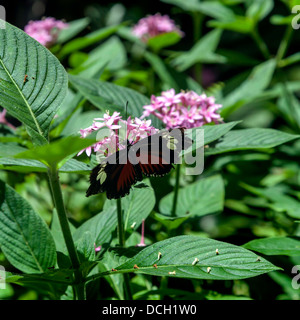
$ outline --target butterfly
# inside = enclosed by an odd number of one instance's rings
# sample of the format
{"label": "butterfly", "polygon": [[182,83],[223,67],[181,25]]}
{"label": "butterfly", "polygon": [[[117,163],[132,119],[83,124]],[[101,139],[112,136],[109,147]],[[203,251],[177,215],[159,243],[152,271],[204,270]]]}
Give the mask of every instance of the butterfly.
{"label": "butterfly", "polygon": [[129,194],[131,188],[134,184],[143,179],[143,176],[150,177],[161,177],[169,173],[175,164],[179,162],[181,151],[186,149],[191,146],[192,140],[184,134],[184,129],[181,128],[170,131],[164,130],[160,132],[139,140],[138,142],[133,144],[128,141],[126,148],[117,151],[109,156],[94,168],[90,175],[90,185],[86,193],[86,197],[106,191],[107,199],[117,199]]}

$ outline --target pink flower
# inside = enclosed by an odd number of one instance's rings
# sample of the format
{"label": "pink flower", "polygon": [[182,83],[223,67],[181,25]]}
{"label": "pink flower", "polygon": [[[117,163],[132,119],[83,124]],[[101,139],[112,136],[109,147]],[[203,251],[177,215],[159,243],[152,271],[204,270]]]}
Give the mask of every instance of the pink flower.
{"label": "pink flower", "polygon": [[151,38],[156,36],[160,34],[171,32],[177,32],[182,38],[185,34],[176,26],[174,21],[167,15],[160,16],[162,15],[158,12],[157,14],[148,16],[139,20],[137,24],[134,26],[132,31],[134,35],[146,42]]}
{"label": "pink flower", "polygon": [[222,120],[220,115],[216,111],[223,106],[215,103],[214,97],[207,97],[205,94],[199,95],[193,91],[182,92],[176,95],[174,88],[167,91],[162,92],[161,96],[151,96],[151,104],[144,106],[144,111],[141,118],[147,117],[151,114],[155,115],[158,118],[165,124],[167,129],[171,129],[181,127],[189,128],[198,127],[211,122],[218,123]]}
{"label": "pink flower", "polygon": [[98,153],[97,154],[100,158],[108,156],[119,150],[126,148],[127,144],[127,140],[131,144],[133,144],[140,140],[159,131],[151,125],[151,120],[142,120],[138,118],[132,119],[130,116],[127,120],[123,120],[119,113],[115,112],[110,116],[108,111],[102,118],[95,118],[92,125],[84,129],[80,130],[81,137],[85,138],[94,131],[98,131],[97,135],[99,139],[94,145],[80,151],[77,155],[81,155],[84,151],[89,157],[93,151]]}
{"label": "pink flower", "polygon": [[145,220],[143,218],[142,223],[141,238],[141,239],[140,243],[135,246],[140,247],[146,246],[145,241],[144,235],[145,231],[144,228],[145,224]]}
{"label": "pink flower", "polygon": [[6,114],[7,110],[5,109],[3,109],[1,113],[0,111],[0,123],[1,123],[6,125],[12,129],[14,129],[15,131],[16,127],[15,126],[8,122],[6,118]]}
{"label": "pink flower", "polygon": [[99,246],[97,248],[95,243],[94,242],[95,253],[99,252],[100,250],[101,252],[101,248],[103,247]]}
{"label": "pink flower", "polygon": [[55,18],[49,17],[42,20],[34,21],[29,21],[29,23],[25,26],[24,31],[33,38],[39,42],[46,47],[49,47],[54,44],[57,40],[60,30],[61,30],[68,27],[68,24],[67,24],[60,20],[56,20]]}

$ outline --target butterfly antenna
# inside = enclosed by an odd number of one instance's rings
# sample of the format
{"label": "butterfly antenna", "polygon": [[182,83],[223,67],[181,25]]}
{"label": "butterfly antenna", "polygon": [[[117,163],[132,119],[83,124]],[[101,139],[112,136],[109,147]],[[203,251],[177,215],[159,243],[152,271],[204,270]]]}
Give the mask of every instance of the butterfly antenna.
{"label": "butterfly antenna", "polygon": [[127,112],[128,102],[127,100],[125,107],[125,118],[127,121]]}

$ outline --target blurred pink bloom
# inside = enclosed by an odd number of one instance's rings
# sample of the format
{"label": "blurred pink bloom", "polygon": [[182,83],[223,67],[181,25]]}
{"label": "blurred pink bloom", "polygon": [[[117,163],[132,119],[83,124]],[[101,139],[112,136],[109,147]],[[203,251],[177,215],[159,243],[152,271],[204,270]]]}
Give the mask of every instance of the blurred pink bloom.
{"label": "blurred pink bloom", "polygon": [[97,152],[99,156],[106,157],[119,150],[124,149],[127,145],[127,141],[131,144],[133,144],[140,140],[159,131],[151,125],[151,120],[142,120],[138,118],[132,119],[130,116],[127,120],[123,120],[119,113],[115,112],[110,116],[108,111],[102,118],[95,118],[92,125],[84,129],[80,130],[81,137],[85,138],[94,131],[98,131],[100,138],[98,142],[91,146],[80,151],[77,155],[81,155],[84,151],[89,156],[91,155],[92,151]]}
{"label": "blurred pink bloom", "polygon": [[95,253],[99,252],[100,250],[101,252],[101,248],[103,247],[99,246],[97,248],[95,243],[94,242]]}
{"label": "blurred pink bloom", "polygon": [[147,117],[151,114],[155,115],[158,118],[165,124],[167,129],[172,129],[180,127],[188,128],[199,127],[210,122],[218,123],[222,121],[220,114],[216,111],[223,106],[215,103],[214,97],[207,97],[205,94],[199,95],[193,91],[182,92],[176,95],[174,88],[167,91],[162,92],[161,96],[156,96],[152,95],[151,100],[151,104],[144,106],[144,111],[141,118]]}
{"label": "blurred pink bloom", "polygon": [[141,235],[141,239],[140,243],[135,246],[140,247],[146,246],[145,241],[144,235],[145,231],[144,228],[145,224],[145,220],[143,218],[142,223],[142,228]]}
{"label": "blurred pink bloom", "polygon": [[176,26],[174,21],[167,15],[163,15],[163,17],[160,13],[156,13],[158,14],[148,16],[139,20],[137,24],[134,26],[132,31],[134,35],[146,42],[148,41],[148,39],[156,36],[160,34],[171,32],[177,32],[182,38],[185,34]]}
{"label": "blurred pink bloom", "polygon": [[14,129],[15,131],[16,127],[7,121],[6,116],[6,111],[7,113],[6,109],[3,109],[1,113],[0,111],[0,123],[4,124],[11,128],[12,129]]}
{"label": "blurred pink bloom", "polygon": [[34,21],[29,21],[29,23],[25,26],[24,31],[30,36],[39,42],[46,47],[49,47],[54,44],[57,40],[60,30],[64,29],[68,27],[68,24],[67,24],[60,20],[56,20],[55,18],[49,17],[42,20]]}

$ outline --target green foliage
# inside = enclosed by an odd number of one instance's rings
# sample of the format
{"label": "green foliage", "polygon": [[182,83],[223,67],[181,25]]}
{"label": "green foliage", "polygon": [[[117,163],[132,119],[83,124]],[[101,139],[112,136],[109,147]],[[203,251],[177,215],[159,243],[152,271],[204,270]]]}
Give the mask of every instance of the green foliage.
{"label": "green foliage", "polygon": [[[131,34],[132,25],[141,17],[129,6],[121,5],[88,7],[87,16],[69,22],[69,27],[61,31],[55,44],[49,50],[21,30],[7,22],[0,32],[0,107],[8,112],[0,115],[0,264],[6,267],[6,290],[0,290],[0,299],[163,299],[237,300],[244,299],[300,299],[300,295],[292,286],[292,266],[299,265],[300,247],[299,173],[300,135],[299,69],[300,53],[296,50],[300,35],[290,26],[294,17],[290,12],[297,1],[185,0],[162,0],[179,27],[186,28],[184,38],[176,32],[160,34],[145,41]],[[86,198],[85,194],[89,184],[88,176],[97,162],[94,155],[89,159],[84,153],[77,157],[78,152],[96,143],[96,132],[85,139],[79,138],[79,131],[92,125],[93,119],[102,117],[105,112],[120,112],[123,117],[141,117],[145,105],[151,104],[151,96],[173,88],[177,94],[183,89],[213,97],[221,107],[222,120],[219,124],[210,123],[201,127],[203,136],[195,134],[199,128],[194,128],[187,133],[193,141],[192,146],[183,152],[182,157],[194,155],[203,137],[204,171],[201,175],[183,175],[190,166],[183,162],[179,169],[162,178],[151,177],[135,185],[121,201],[106,199],[105,193]],[[152,125],[159,129],[164,127],[163,122],[151,115]]]}

